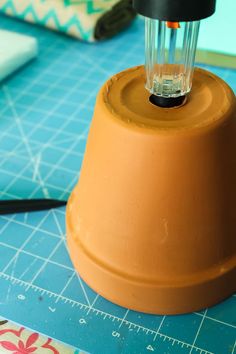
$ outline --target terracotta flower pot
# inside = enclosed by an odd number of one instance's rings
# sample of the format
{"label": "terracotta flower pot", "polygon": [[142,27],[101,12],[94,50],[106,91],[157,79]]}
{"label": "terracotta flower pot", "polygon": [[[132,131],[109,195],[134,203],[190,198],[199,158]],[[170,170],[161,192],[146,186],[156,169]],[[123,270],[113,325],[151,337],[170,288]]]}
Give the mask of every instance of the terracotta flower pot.
{"label": "terracotta flower pot", "polygon": [[173,314],[189,312],[213,305],[232,294],[236,289],[236,99],[228,85],[215,75],[200,69],[195,70],[192,91],[183,107],[168,109],[160,108],[150,104],[148,92],[144,88],[144,67],[137,67],[125,71],[111,78],[102,88],[98,96],[79,182],[71,195],[67,209],[67,237],[70,254],[76,268],[84,280],[97,292],[114,303],[139,311],[161,314]]}

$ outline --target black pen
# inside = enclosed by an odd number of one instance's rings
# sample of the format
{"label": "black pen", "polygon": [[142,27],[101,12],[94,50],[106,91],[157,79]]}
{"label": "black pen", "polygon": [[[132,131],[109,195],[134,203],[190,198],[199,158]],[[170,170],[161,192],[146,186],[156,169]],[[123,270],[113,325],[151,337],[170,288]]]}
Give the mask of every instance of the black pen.
{"label": "black pen", "polygon": [[1,200],[0,203],[0,215],[9,214],[19,213],[24,212],[30,212],[35,211],[46,210],[59,207],[64,206],[66,205],[67,201],[62,200],[50,199],[21,199],[17,200]]}

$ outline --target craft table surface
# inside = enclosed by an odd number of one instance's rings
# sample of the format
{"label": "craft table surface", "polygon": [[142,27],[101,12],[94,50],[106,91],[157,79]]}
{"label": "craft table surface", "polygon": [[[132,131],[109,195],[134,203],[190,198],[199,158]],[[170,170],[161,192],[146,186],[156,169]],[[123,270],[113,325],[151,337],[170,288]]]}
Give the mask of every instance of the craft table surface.
{"label": "craft table surface", "polygon": [[[182,316],[158,316],[146,315],[115,306],[92,291],[75,272],[68,256],[65,243],[65,209],[61,208],[56,210],[5,216],[0,217],[0,315],[11,320],[94,354],[130,354],[161,353],[172,354],[198,353],[231,354],[236,353],[236,295],[219,305],[204,311]],[[126,31],[112,39],[99,44],[86,44],[41,28],[0,16],[0,27],[36,36],[39,43],[39,58],[2,83],[0,89],[0,182],[1,198],[48,197],[64,199],[68,197],[78,178],[90,122],[92,117],[96,95],[101,84],[113,74],[132,66],[143,63],[144,58],[143,49],[144,43],[143,22],[138,20]],[[236,71],[219,68],[209,68],[220,76],[236,90]]]}

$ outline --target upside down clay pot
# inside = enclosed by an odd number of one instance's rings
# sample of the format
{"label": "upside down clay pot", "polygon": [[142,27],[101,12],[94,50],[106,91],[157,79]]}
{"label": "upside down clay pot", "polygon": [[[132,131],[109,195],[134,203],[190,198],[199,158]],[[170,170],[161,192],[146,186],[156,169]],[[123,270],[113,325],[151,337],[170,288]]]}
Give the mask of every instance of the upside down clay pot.
{"label": "upside down clay pot", "polygon": [[228,85],[215,75],[200,69],[195,70],[192,90],[187,101],[182,107],[167,109],[154,106],[149,100],[149,95],[144,86],[144,67],[135,67],[114,76],[102,87],[98,96],[83,163],[80,179],[69,200],[66,214],[68,247],[74,265],[82,277],[95,291],[116,304],[147,313],[166,314],[186,313],[213,305],[232,294],[236,289],[236,99]]}

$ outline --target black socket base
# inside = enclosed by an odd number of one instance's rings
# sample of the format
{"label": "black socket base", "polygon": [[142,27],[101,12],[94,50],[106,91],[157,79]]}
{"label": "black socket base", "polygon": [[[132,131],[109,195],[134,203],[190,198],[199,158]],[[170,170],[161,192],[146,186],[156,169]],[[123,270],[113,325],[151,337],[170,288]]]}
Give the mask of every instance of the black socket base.
{"label": "black socket base", "polygon": [[175,22],[188,21],[194,21],[203,19],[210,16],[214,13],[215,9],[216,0],[133,0],[133,5],[136,11],[143,16],[164,21],[171,21]]}
{"label": "black socket base", "polygon": [[153,94],[152,94],[149,99],[150,102],[155,105],[164,108],[171,108],[179,106],[183,104],[186,96],[172,97],[168,98],[168,97],[157,96]]}

